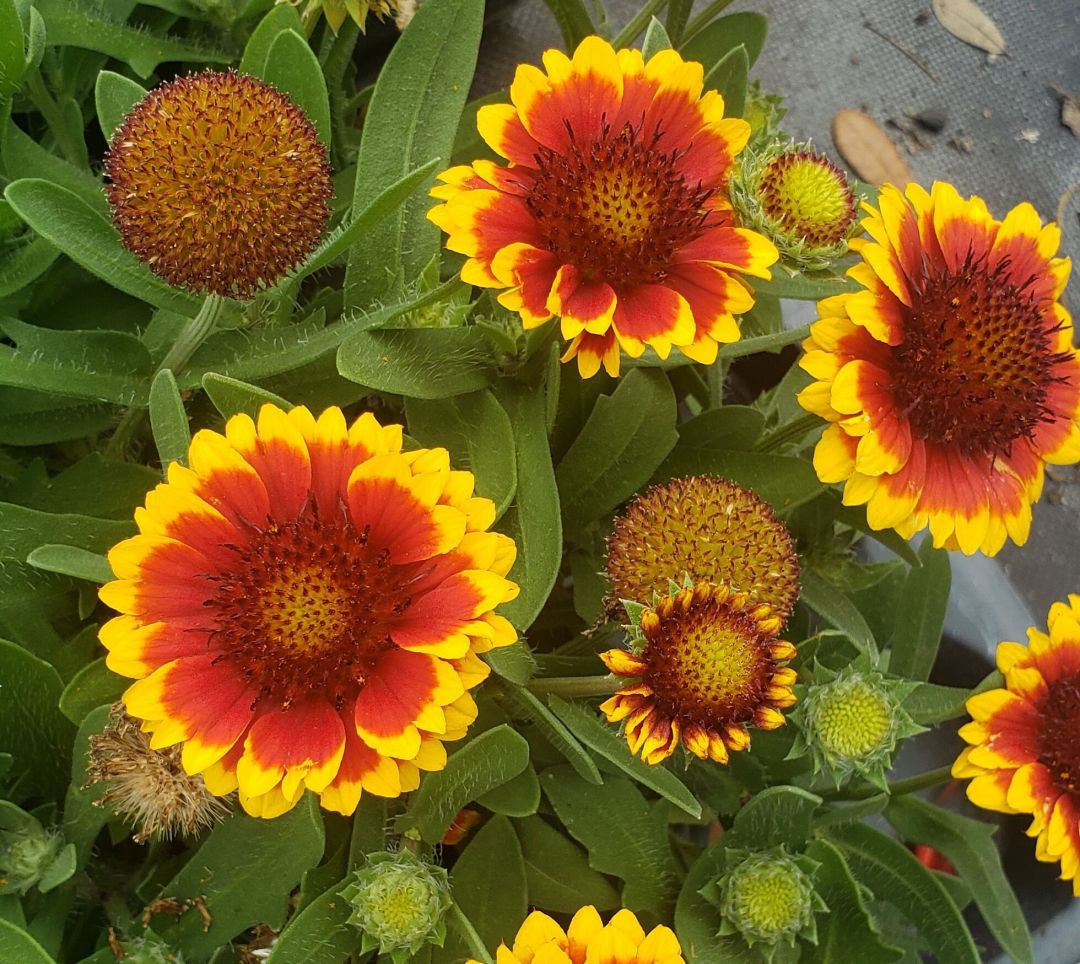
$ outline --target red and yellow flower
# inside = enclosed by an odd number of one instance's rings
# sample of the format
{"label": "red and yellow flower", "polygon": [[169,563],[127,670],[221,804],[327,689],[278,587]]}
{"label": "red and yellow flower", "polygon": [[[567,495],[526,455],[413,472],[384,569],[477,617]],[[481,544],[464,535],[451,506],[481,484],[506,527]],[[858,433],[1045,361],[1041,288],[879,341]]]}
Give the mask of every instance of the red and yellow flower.
{"label": "red and yellow flower", "polygon": [[[526,919],[516,935],[512,949],[502,945],[497,949],[496,964],[597,964],[683,964],[682,950],[677,937],[671,929],[662,925],[655,927],[647,934],[632,911],[625,909],[618,911],[605,926],[596,908],[590,905],[577,910],[566,931],[553,919],[540,911],[533,911]],[[481,964],[473,959],[467,964]]]}
{"label": "red and yellow flower", "polygon": [[479,133],[508,166],[484,160],[446,170],[432,195],[443,201],[428,216],[449,235],[448,248],[467,256],[461,277],[472,285],[504,289],[498,301],[520,315],[526,329],[560,317],[562,336],[570,342],[563,360],[576,357],[583,377],[594,375],[602,364],[612,376],[619,372],[620,349],[637,358],[649,345],[664,359],[675,345],[697,362],[712,363],[720,343],[737,341],[740,333],[734,316],[750,309],[754,297],[736,273],[766,278],[778,254],[770,241],[735,224],[726,187],[733,160],[748,141],[750,126],[741,119],[724,117],[724,102],[716,91],[703,92],[703,67],[667,49],[645,61],[639,50],[616,50],[596,36],[584,39],[571,58],[553,49],[543,55],[546,72],[528,64],[519,66],[510,89],[511,104],[482,106],[477,118]]}
{"label": "red and yellow flower", "polygon": [[323,807],[346,814],[354,812],[362,790],[391,797],[417,787],[421,770],[439,770],[447,759],[443,742],[462,738],[478,711],[468,691],[489,673],[477,654],[515,641],[515,630],[493,610],[519,591],[506,577],[516,555],[513,540],[487,530],[496,517],[492,501],[474,496],[472,474],[451,469],[446,449],[403,451],[401,426],[382,426],[368,413],[348,426],[340,409],[330,408],[316,418],[302,406],[288,412],[266,404],[255,421],[243,414],[229,419],[224,434],[200,430],[191,441],[188,468],[175,463],[135,514],[140,534],[113,547],[108,557],[117,579],[101,588],[101,599],[122,614],[104,624],[100,634],[111,670],[137,680],[123,696],[128,713],[141,720],[154,750],[182,743],[181,765],[217,795],[236,790],[247,813],[270,818],[294,807],[306,788],[320,794]]}
{"label": "red and yellow flower", "polygon": [[1005,641],[997,647],[997,664],[1005,679],[1005,687],[977,694],[966,702],[972,721],[961,728],[960,735],[968,744],[953,766],[953,776],[971,779],[966,795],[979,807],[1011,814],[1032,814],[1028,835],[1036,838],[1036,856],[1040,861],[1061,863],[1061,879],[1072,881],[1074,895],[1080,896],[1080,665],[1080,595],[1070,595],[1068,603],[1055,602],[1048,611],[1048,633],[1034,628],[1028,629],[1028,645]]}
{"label": "red and yellow flower", "polygon": [[735,593],[703,582],[664,598],[641,614],[640,630],[645,642],[639,654],[618,648],[599,654],[610,671],[616,675],[637,678],[637,682],[623,688],[600,706],[610,723],[622,722],[629,749],[649,764],[657,764],[673,754],[680,743],[697,758],[726,764],[730,751],[742,751],[750,745],[748,726],[769,730],[785,724],[782,710],[796,703],[791,687],[797,678],[794,670],[781,665],[795,656],[795,646],[776,637],[783,620],[766,604],[752,601],[746,593]]}
{"label": "red and yellow flower", "polygon": [[912,184],[904,192],[887,185],[862,225],[871,239],[853,243],[863,260],[847,272],[864,290],[822,300],[800,365],[817,380],[799,395],[802,406],[830,422],[817,446],[813,464],[824,482],[845,482],[844,504],[866,504],[869,524],[875,529],[894,528],[906,538],[928,525],[935,546],[994,555],[1008,539],[1023,545],[1029,533],[1032,503],[1041,495],[1045,464],[1070,464],[1080,460],[1080,353],[1073,346],[1071,317],[1059,302],[1070,268],[1069,259],[1056,257],[1061,233],[1055,224],[1043,225],[1031,204],[1020,204],[998,222],[979,197],[963,200],[951,185],[936,183],[930,193]]}

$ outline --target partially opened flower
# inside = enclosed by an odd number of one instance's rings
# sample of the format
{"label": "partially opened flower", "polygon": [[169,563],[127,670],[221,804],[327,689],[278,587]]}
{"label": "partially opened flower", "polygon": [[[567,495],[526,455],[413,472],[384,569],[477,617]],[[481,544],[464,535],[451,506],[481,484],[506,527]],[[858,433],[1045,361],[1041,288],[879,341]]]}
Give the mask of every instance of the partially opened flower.
{"label": "partially opened flower", "polygon": [[664,359],[674,345],[696,361],[712,363],[720,343],[737,341],[740,332],[734,316],[751,308],[754,299],[738,273],[767,278],[778,253],[767,239],[735,225],[726,189],[732,161],[749,138],[749,125],[741,119],[725,118],[723,99],[716,91],[703,92],[703,67],[668,49],[644,61],[640,50],[615,50],[600,37],[587,37],[570,58],[555,49],[544,53],[545,72],[529,65],[519,66],[509,92],[512,103],[481,107],[477,129],[494,151],[511,162],[506,167],[484,160],[446,170],[432,194],[443,201],[428,217],[449,234],[448,248],[468,256],[461,277],[470,284],[503,290],[499,303],[520,314],[525,328],[534,328],[557,316],[569,345],[563,360],[577,357],[582,376],[593,376],[602,364],[612,376],[619,372],[620,350],[635,358],[649,345]]}
{"label": "partially opened flower", "polygon": [[493,502],[473,496],[473,475],[451,470],[446,449],[403,451],[401,427],[381,425],[368,413],[348,427],[340,408],[327,409],[317,420],[303,407],[286,412],[266,404],[255,421],[243,414],[229,419],[224,435],[200,430],[190,443],[189,468],[170,464],[167,482],[149,493],[136,518],[141,534],[116,545],[108,555],[117,580],[102,587],[101,599],[122,613],[100,629],[110,669],[138,680],[123,696],[128,713],[144,722],[154,750],[182,743],[181,763],[188,774],[200,773],[211,792],[223,795],[236,789],[247,812],[270,818],[293,807],[307,788],[319,793],[324,808],[353,813],[363,789],[390,798],[418,786],[419,771],[441,769],[447,757],[443,742],[461,738],[477,713],[469,692],[489,671],[476,654],[514,641],[515,630],[493,609],[516,595],[517,587],[505,578],[516,554],[512,539],[485,531],[495,518]]}
{"label": "partially opened flower", "polygon": [[[681,947],[674,932],[661,924],[646,933],[633,912],[626,909],[619,910],[605,926],[594,906],[585,906],[576,912],[565,931],[554,919],[539,911],[533,911],[520,927],[511,950],[504,945],[498,949],[497,964],[606,964],[684,964]],[[473,959],[466,964],[481,964]]]}
{"label": "partially opened flower", "polygon": [[[309,29],[316,24],[320,16],[324,16],[328,24],[334,33],[338,32],[347,17],[352,19],[361,31],[365,30],[368,15],[373,14],[381,20],[388,16],[394,17],[396,22],[400,9],[408,4],[410,0],[306,0],[302,16]],[[277,0],[277,3],[292,3],[297,6],[305,0]],[[403,29],[406,23],[399,23],[399,28]]]}
{"label": "partially opened flower", "polygon": [[1073,894],[1080,897],[1080,595],[1070,595],[1068,603],[1056,602],[1049,609],[1047,634],[1035,628],[1028,629],[1028,645],[1003,641],[997,648],[997,667],[1005,676],[1005,687],[973,695],[966,704],[973,721],[962,727],[959,734],[968,744],[953,765],[953,776],[971,779],[966,794],[978,806],[999,812],[1032,814],[1028,835],[1036,838],[1036,858],[1046,862],[1060,862],[1062,879],[1072,881]]}
{"label": "partially opened flower", "polygon": [[1042,491],[1045,464],[1071,464],[1080,459],[1080,354],[1073,346],[1070,316],[1059,302],[1071,266],[1068,259],[1056,257],[1061,232],[1054,224],[1043,226],[1031,204],[1021,204],[997,222],[979,197],[963,200],[952,186],[938,182],[930,193],[915,185],[882,188],[879,206],[861,223],[872,239],[858,244],[863,261],[848,272],[864,290],[821,300],[801,366],[817,380],[798,396],[803,407],[829,421],[813,456],[818,475],[824,482],[845,482],[844,504],[867,505],[867,521],[874,529],[894,528],[906,538],[928,525],[935,546],[994,555],[1009,538],[1022,545],[1029,534],[1032,504]]}
{"label": "partially opened flower", "polygon": [[730,751],[746,750],[751,740],[747,728],[774,729],[786,722],[781,710],[796,703],[791,687],[797,677],[794,670],[781,665],[795,656],[795,646],[776,637],[782,621],[766,604],[752,602],[745,593],[732,594],[725,588],[702,583],[659,600],[654,609],[645,609],[640,616],[641,652],[612,649],[600,655],[606,666],[615,674],[637,679],[600,705],[610,722],[622,722],[630,751],[652,765],[672,755],[680,743],[696,757],[726,764]]}
{"label": "partially opened flower", "polygon": [[114,220],[124,245],[169,283],[196,291],[247,299],[278,281],[312,252],[328,220],[333,189],[326,151],[310,121],[295,103],[272,86],[253,77],[230,72],[206,71],[159,85],[133,108],[114,135],[106,160],[107,190]]}
{"label": "partially opened flower", "polygon": [[609,542],[605,569],[609,583],[608,614],[617,615],[620,599],[651,605],[654,593],[666,594],[670,580],[680,584],[687,575],[692,582],[708,582],[746,593],[751,601],[765,603],[784,620],[789,616],[799,596],[799,564],[793,538],[766,503],[750,491],[725,480],[705,475],[677,479],[655,486],[635,497],[615,523]]}

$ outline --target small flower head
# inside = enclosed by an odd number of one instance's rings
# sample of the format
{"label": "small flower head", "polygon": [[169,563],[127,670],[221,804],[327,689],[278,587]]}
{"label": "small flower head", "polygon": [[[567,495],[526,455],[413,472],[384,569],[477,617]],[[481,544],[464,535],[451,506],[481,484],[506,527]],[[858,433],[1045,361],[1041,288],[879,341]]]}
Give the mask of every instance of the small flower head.
{"label": "small flower head", "polygon": [[1054,602],[1049,611],[1046,631],[1030,627],[1027,645],[1016,642],[1000,642],[997,651],[997,667],[1004,676],[1004,687],[975,694],[965,704],[972,720],[960,729],[960,736],[967,744],[951,770],[955,777],[970,779],[966,794],[976,806],[999,812],[1032,816],[1028,836],[1036,838],[1035,853],[1039,861],[1061,863],[1061,879],[1072,882],[1073,895],[1080,897],[1080,638],[1080,595],[1070,595],[1067,602]]}
{"label": "small flower head", "polygon": [[857,199],[844,173],[827,158],[803,144],[786,147],[773,146],[758,153],[745,152],[731,182],[732,200],[744,223],[770,239],[776,246],[784,260],[793,267],[812,270],[826,267],[847,252],[849,239],[857,229]]}
{"label": "small flower head", "polygon": [[25,826],[19,829],[7,829],[0,826],[0,894],[12,893],[25,894],[41,880],[46,871],[57,857],[62,846],[62,839],[58,834],[47,831],[34,821],[34,825]]}
{"label": "small flower head", "polygon": [[[381,20],[387,17],[392,17],[400,29],[404,29],[417,5],[415,0],[307,0],[302,16],[305,23],[311,28],[316,24],[320,16],[324,16],[332,31],[337,34],[347,17],[351,17],[361,31],[365,31],[368,14],[373,14]],[[409,18],[399,22],[403,7],[407,2],[411,7]],[[277,3],[293,3],[299,5],[304,0],[277,0]]]}
{"label": "small flower head", "polygon": [[814,889],[812,877],[818,865],[804,856],[793,856],[781,846],[768,851],[754,852],[732,849],[725,852],[726,874],[703,888],[702,895],[719,906],[723,919],[720,935],[738,933],[751,945],[760,945],[766,960],[770,960],[777,947],[782,944],[793,946],[799,937],[816,944],[817,938],[815,914],[827,908]]}
{"label": "small flower head", "polygon": [[269,84],[255,78],[231,72],[205,71],[159,85],[132,109],[115,135],[105,163],[112,216],[125,246],[169,283],[195,291],[246,298],[276,283],[313,251],[327,222],[333,188],[326,153],[311,122],[296,104]]}
{"label": "small flower head", "polygon": [[797,555],[792,537],[767,504],[751,492],[725,480],[705,475],[678,479],[655,486],[633,500],[616,523],[608,545],[606,572],[610,583],[608,614],[618,615],[620,599],[649,604],[655,593],[666,593],[669,581],[681,582],[687,574],[693,582],[702,581],[730,587],[733,591],[745,593],[752,602],[765,604],[784,621],[790,615],[799,595]]}
{"label": "small flower head", "polygon": [[640,610],[640,624],[630,630],[641,646],[639,654],[616,648],[600,655],[612,673],[637,679],[600,705],[610,722],[625,722],[625,737],[632,752],[651,765],[664,761],[681,744],[696,757],[726,764],[730,751],[746,750],[750,742],[747,726],[774,730],[786,722],[782,711],[796,702],[791,687],[796,677],[795,671],[781,664],[795,656],[795,647],[775,636],[782,621],[763,603],[754,604],[745,593],[733,594],[725,588],[702,583],[658,600],[654,608],[629,607],[634,615]]}
{"label": "small flower head", "polygon": [[856,772],[874,783],[884,786],[886,773],[899,740],[923,731],[902,707],[902,702],[913,688],[913,684],[887,678],[880,673],[848,667],[835,674],[818,665],[814,674],[815,679],[793,716],[800,729],[800,736],[792,750],[792,757],[810,750],[819,769],[828,774],[838,786]]}
{"label": "small flower head", "polygon": [[[679,940],[671,929],[661,924],[646,933],[634,913],[626,909],[618,910],[605,925],[595,907],[589,905],[577,910],[565,931],[557,921],[540,911],[533,911],[525,920],[518,931],[511,949],[502,944],[497,953],[498,964],[620,964],[684,964]],[[465,964],[480,964],[474,960],[469,960]]]}
{"label": "small flower head", "polygon": [[175,746],[159,750],[151,749],[149,737],[143,732],[136,720],[126,714],[120,702],[113,706],[110,722],[103,732],[91,737],[88,759],[89,783],[104,782],[108,789],[96,802],[99,806],[108,805],[133,823],[137,829],[133,839],[140,844],[155,835],[167,839],[175,835],[193,836],[223,819],[230,813],[230,807],[208,791],[201,776],[190,776],[183,770],[180,747]]}
{"label": "small flower head", "polygon": [[341,893],[353,908],[348,920],[364,933],[362,954],[378,947],[380,955],[387,955],[399,963],[409,959],[426,944],[431,943],[441,947],[445,936],[445,915],[451,904],[451,894],[447,872],[443,868],[427,863],[405,849],[396,853],[380,853],[369,855],[365,866],[354,873],[352,881]]}

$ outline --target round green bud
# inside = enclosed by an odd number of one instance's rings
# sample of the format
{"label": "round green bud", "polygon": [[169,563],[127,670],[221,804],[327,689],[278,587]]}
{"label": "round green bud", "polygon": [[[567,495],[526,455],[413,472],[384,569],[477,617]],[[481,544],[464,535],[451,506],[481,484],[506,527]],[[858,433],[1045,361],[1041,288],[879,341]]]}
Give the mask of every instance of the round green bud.
{"label": "round green bud", "polygon": [[56,857],[63,842],[58,835],[30,827],[25,829],[6,833],[0,839],[6,838],[0,848],[0,882],[10,885],[14,889],[24,893],[37,882]]}
{"label": "round green bud", "polygon": [[368,855],[366,866],[355,872],[353,880],[341,893],[353,907],[349,920],[364,932],[372,947],[377,944],[384,955],[397,951],[414,951],[427,942],[441,943],[445,931],[444,916],[450,905],[450,887],[445,869],[427,863],[409,851],[404,850],[394,854],[385,853]]}
{"label": "round green bud", "polygon": [[784,940],[791,944],[797,935],[812,925],[815,906],[813,882],[794,859],[782,851],[751,853],[731,870],[721,885],[723,895],[721,912],[749,943],[761,942],[773,945]]}
{"label": "round green bud", "polygon": [[854,674],[840,676],[834,680],[813,687],[807,698],[804,710],[808,734],[830,761],[840,765],[855,764],[891,751],[895,743],[897,724],[897,701],[871,675]]}

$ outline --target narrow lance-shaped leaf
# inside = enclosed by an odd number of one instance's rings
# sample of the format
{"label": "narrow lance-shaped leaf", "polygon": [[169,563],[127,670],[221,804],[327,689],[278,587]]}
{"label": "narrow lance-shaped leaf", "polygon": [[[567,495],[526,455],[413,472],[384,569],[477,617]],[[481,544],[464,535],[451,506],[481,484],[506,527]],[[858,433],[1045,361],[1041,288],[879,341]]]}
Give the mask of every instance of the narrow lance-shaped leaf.
{"label": "narrow lance-shaped leaf", "polygon": [[927,536],[918,550],[922,566],[910,570],[898,605],[896,625],[891,644],[890,671],[896,675],[922,681],[928,679],[940,644],[951,584],[951,570],[947,551],[933,548],[931,539]]}
{"label": "narrow lance-shaped leaf", "polygon": [[149,400],[149,413],[151,426],[161,465],[165,470],[172,461],[186,466],[191,437],[187,414],[173,372],[167,369],[158,372],[151,385]]}

